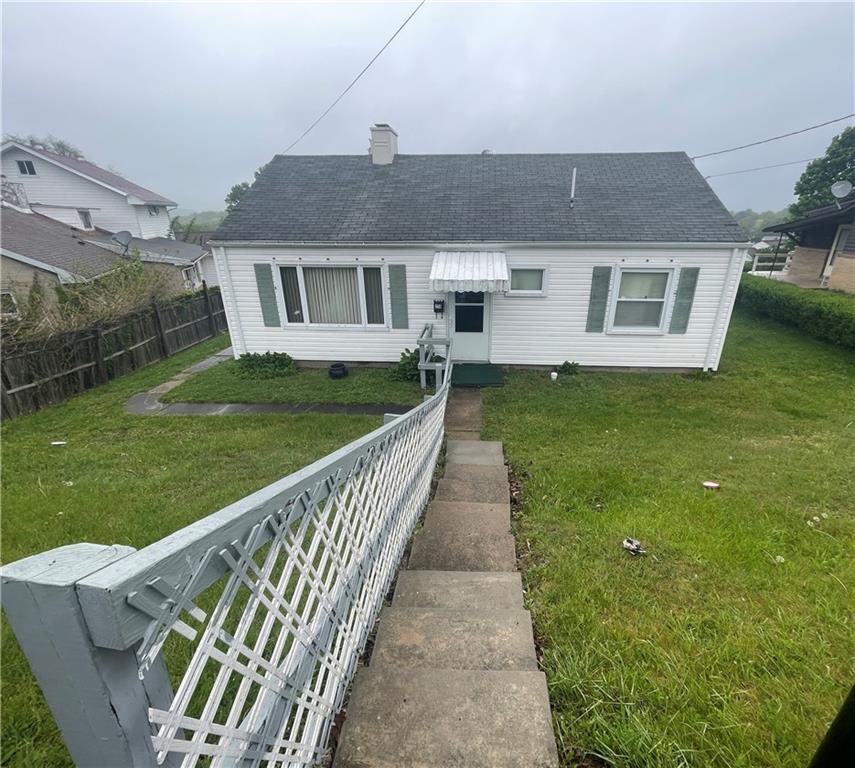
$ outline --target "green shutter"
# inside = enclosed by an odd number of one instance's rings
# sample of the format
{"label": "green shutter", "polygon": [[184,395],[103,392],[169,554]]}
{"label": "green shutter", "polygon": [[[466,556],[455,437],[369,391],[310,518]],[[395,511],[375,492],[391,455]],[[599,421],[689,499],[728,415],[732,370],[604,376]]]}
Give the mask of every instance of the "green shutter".
{"label": "green shutter", "polygon": [[256,278],[258,295],[261,307],[264,325],[270,327],[280,326],[280,319],[273,281],[272,266],[268,263],[253,264]]}
{"label": "green shutter", "polygon": [[596,266],[593,270],[586,327],[586,332],[604,332],[609,287],[611,278],[611,267]]}
{"label": "green shutter", "polygon": [[408,315],[406,265],[390,265],[388,269],[391,306],[392,329],[408,329]]}
{"label": "green shutter", "polygon": [[680,269],[679,280],[670,323],[669,333],[676,334],[682,334],[686,333],[700,268],[693,267]]}

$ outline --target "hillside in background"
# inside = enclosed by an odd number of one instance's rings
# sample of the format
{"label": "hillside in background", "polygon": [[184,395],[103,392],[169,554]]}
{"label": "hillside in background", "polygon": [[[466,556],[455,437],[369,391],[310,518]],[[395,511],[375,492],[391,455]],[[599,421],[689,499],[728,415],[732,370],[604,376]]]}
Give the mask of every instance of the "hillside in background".
{"label": "hillside in background", "polygon": [[172,217],[173,227],[173,231],[179,231],[183,232],[188,230],[192,232],[206,231],[212,231],[216,229],[225,217],[225,211],[203,211],[197,212],[184,209],[177,209]]}
{"label": "hillside in background", "polygon": [[762,235],[763,228],[786,220],[791,217],[788,210],[757,212],[751,209],[747,209],[739,211],[730,211],[740,225],[752,239],[759,239]]}

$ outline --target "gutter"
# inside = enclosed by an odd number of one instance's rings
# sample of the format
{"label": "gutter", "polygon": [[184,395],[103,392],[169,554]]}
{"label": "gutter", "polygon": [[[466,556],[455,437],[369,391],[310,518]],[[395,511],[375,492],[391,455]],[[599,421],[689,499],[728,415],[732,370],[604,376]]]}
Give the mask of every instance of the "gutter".
{"label": "gutter", "polygon": [[282,247],[305,248],[311,247],[337,249],[359,247],[386,248],[432,248],[445,250],[464,249],[498,250],[504,248],[522,247],[547,250],[552,249],[595,249],[628,248],[655,250],[694,250],[747,248],[751,245],[747,241],[737,242],[732,241],[714,242],[650,242],[628,241],[552,241],[548,242],[526,241],[509,241],[505,242],[473,241],[442,242],[432,241],[389,241],[377,242],[367,241],[341,242],[319,241],[243,241],[209,240],[208,245],[214,247]]}

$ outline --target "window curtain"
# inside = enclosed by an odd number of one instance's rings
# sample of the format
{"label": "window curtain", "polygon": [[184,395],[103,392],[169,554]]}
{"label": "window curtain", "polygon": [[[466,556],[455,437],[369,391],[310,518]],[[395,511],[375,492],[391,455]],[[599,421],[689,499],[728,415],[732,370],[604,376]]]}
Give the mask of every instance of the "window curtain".
{"label": "window curtain", "polygon": [[382,287],[382,274],[380,268],[370,267],[365,267],[363,270],[367,318],[367,323],[380,325],[384,324],[383,294]]}
{"label": "window curtain", "polygon": [[356,268],[327,267],[315,268],[306,267],[303,271],[310,324],[360,324],[360,310],[358,276]]}

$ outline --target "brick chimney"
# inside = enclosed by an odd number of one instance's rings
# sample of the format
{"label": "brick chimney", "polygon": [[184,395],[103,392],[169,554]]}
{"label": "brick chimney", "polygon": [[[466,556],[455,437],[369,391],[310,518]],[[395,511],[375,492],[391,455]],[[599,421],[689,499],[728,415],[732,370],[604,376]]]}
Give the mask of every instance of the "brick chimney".
{"label": "brick chimney", "polygon": [[376,165],[385,165],[393,163],[398,151],[397,140],[397,133],[390,125],[382,123],[378,123],[370,128],[370,152],[372,163]]}

